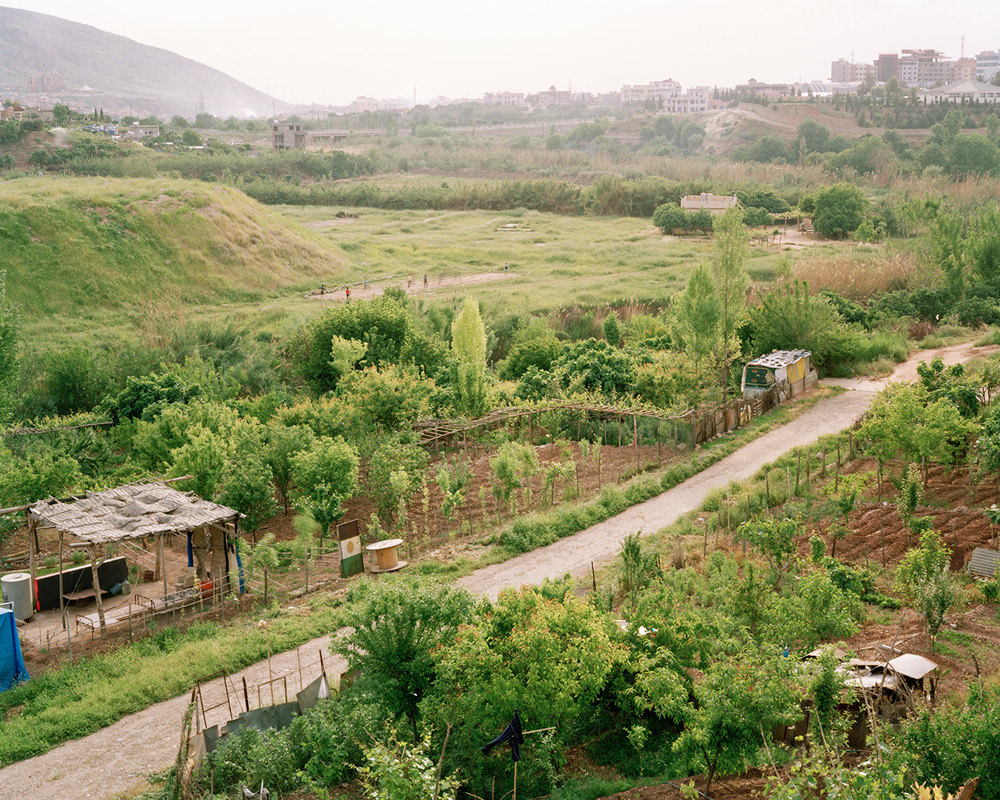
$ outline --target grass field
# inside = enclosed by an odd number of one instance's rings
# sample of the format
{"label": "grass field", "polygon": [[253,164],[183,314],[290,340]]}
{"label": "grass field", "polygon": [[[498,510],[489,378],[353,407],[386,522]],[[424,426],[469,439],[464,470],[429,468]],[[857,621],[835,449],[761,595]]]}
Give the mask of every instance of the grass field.
{"label": "grass field", "polygon": [[[21,305],[26,334],[57,345],[141,328],[152,317],[240,318],[278,336],[319,307],[304,294],[317,287],[382,281],[398,285],[428,277],[458,277],[501,271],[508,262],[515,279],[474,286],[434,289],[421,300],[425,303],[473,295],[487,308],[537,312],[628,301],[663,303],[684,286],[691,268],[711,257],[710,239],[664,237],[647,220],[624,217],[566,216],[519,210],[508,212],[440,212],[318,207],[263,207],[233,189],[195,182],[45,178],[14,180],[0,186],[0,230],[5,239],[8,297]],[[770,281],[784,256],[776,247],[754,248],[748,267],[754,280]],[[357,214],[359,219],[336,219],[339,210]]]}
{"label": "grass field", "polygon": [[[360,215],[358,220],[334,220],[337,208],[277,207],[286,217],[310,228],[341,248],[350,261],[354,280],[405,282],[411,274],[416,282],[426,273],[430,278],[501,271],[508,262],[517,279],[464,290],[480,299],[509,304],[531,311],[549,310],[574,304],[589,306],[629,299],[658,302],[666,300],[685,285],[690,270],[711,255],[711,241],[703,237],[665,237],[647,220],[624,217],[564,216],[519,210],[508,212],[441,212],[344,209]],[[755,279],[770,280],[782,255],[775,249],[754,249],[748,267]]]}

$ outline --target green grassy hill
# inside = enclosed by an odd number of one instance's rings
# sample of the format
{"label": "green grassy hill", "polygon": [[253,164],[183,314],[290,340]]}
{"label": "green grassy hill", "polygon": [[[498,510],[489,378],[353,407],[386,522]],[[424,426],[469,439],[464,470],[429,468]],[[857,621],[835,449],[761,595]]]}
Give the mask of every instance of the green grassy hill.
{"label": "green grassy hill", "polygon": [[166,296],[190,304],[216,304],[253,300],[283,290],[318,286],[319,282],[335,283],[346,270],[346,261],[339,249],[231,188],[197,182],[48,177],[0,181],[0,265],[7,270],[7,297],[19,305],[26,320],[49,315],[97,316]]}

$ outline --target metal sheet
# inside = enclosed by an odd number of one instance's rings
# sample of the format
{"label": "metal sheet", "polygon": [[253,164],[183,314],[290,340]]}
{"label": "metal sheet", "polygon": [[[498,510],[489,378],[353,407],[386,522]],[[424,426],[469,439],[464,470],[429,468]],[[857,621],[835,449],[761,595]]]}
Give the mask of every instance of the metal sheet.
{"label": "metal sheet", "polygon": [[918,680],[938,668],[937,664],[929,659],[915,654],[903,654],[891,660],[888,665],[891,669],[897,673],[913,679]]}

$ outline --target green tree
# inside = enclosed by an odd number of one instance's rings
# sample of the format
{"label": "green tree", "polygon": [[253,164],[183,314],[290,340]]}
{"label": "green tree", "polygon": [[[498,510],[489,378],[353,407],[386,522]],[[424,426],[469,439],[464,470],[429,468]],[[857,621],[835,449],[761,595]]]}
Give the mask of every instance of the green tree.
{"label": "green tree", "polygon": [[477,417],[482,414],[486,406],[486,390],[485,386],[486,366],[486,330],[479,311],[478,301],[467,297],[461,311],[452,326],[452,349],[456,364],[453,380],[456,389],[458,410],[471,417]]}
{"label": "green tree", "polygon": [[618,347],[621,342],[621,329],[617,314],[613,311],[609,311],[602,325],[602,330],[606,341],[613,346]]}
{"label": "green tree", "polygon": [[814,197],[815,211],[813,222],[816,231],[830,238],[840,239],[855,231],[861,223],[869,202],[860,189],[852,184],[841,183],[821,188]]}
{"label": "green tree", "polygon": [[[474,625],[462,626],[453,644],[436,650],[437,680],[421,706],[424,721],[441,732],[448,723],[453,724],[446,764],[468,764],[468,755],[504,729],[516,708],[527,728],[557,727],[551,739],[537,734],[522,752],[518,791],[529,797],[547,794],[551,785],[551,741],[568,741],[594,712],[594,705],[624,659],[624,647],[616,642],[615,626],[609,617],[568,593],[560,600],[548,597],[533,587],[519,590],[503,590],[495,603],[484,609]],[[487,798],[494,769],[509,770],[509,758],[478,766],[468,791]]]}
{"label": "green tree", "polygon": [[935,259],[944,274],[953,301],[961,300],[965,293],[965,267],[964,263],[965,233],[963,221],[959,215],[941,211],[935,218],[930,233],[930,241]]}
{"label": "green tree", "polygon": [[355,363],[358,368],[379,367],[403,363],[407,354],[407,347],[413,339],[412,320],[404,304],[396,299],[382,296],[371,300],[341,304],[329,310],[293,336],[289,346],[290,355],[313,390],[319,392],[335,389],[342,376],[340,364],[331,363],[331,345],[334,336],[367,344],[364,356]]}
{"label": "green tree", "polygon": [[241,529],[253,535],[263,522],[273,516],[277,510],[274,495],[274,487],[271,469],[258,454],[230,459],[225,465],[221,475],[218,498],[219,502],[245,515],[240,522]]}
{"label": "green tree", "polygon": [[372,367],[349,373],[339,385],[338,396],[342,403],[349,403],[361,424],[355,431],[355,436],[364,441],[374,442],[361,434],[366,429],[377,435],[408,428],[419,419],[427,416],[430,396],[435,386],[434,382],[421,378],[414,368],[396,367],[381,369]]}
{"label": "green tree", "polygon": [[369,461],[367,478],[368,494],[376,501],[377,511],[383,524],[391,527],[395,513],[410,500],[422,482],[428,461],[427,452],[418,445],[413,434],[393,434],[382,439],[374,451]]}
{"label": "green tree", "polygon": [[812,118],[805,118],[799,125],[797,130],[799,143],[804,146],[804,154],[826,152],[830,134],[829,129]]}
{"label": "green tree", "polygon": [[167,473],[173,477],[192,476],[184,482],[185,487],[204,499],[214,500],[219,489],[229,453],[228,442],[224,435],[201,426],[196,426],[188,431],[186,442],[171,452],[172,465]]}
{"label": "green tree", "polygon": [[516,490],[525,488],[527,479],[537,471],[538,463],[537,454],[533,447],[519,442],[508,441],[503,444],[495,455],[489,460],[494,476],[492,491],[497,502],[498,518],[503,507],[512,508]]}
{"label": "green tree", "polygon": [[782,576],[791,566],[794,561],[797,549],[796,540],[801,531],[795,520],[786,518],[780,520],[773,518],[762,519],[755,517],[739,526],[739,535],[747,540],[767,561],[773,573],[775,590],[780,591]]}
{"label": "green tree", "polygon": [[892,384],[875,397],[859,430],[859,437],[867,442],[866,449],[881,465],[899,453],[909,462],[922,463],[936,461],[943,464],[952,464],[959,453],[964,450],[967,436],[971,430],[970,423],[963,419],[955,406],[944,398],[929,403],[927,390],[921,384]]}
{"label": "green tree", "polygon": [[566,345],[555,366],[563,385],[570,394],[579,391],[599,392],[609,399],[617,394],[624,394],[628,393],[635,379],[635,366],[631,357],[627,352],[611,346],[607,341],[591,339]]}
{"label": "green tree", "polygon": [[358,458],[355,450],[339,437],[335,439],[325,438],[319,439],[308,449],[295,454],[292,458],[292,475],[300,505],[319,523],[321,543],[332,524],[344,514],[343,504],[355,493],[358,480]]}
{"label": "green tree", "polygon": [[55,122],[60,126],[63,127],[70,121],[72,111],[64,104],[58,103],[54,105],[52,110]]}
{"label": "green tree", "polygon": [[951,142],[948,166],[949,173],[955,177],[962,178],[973,175],[990,175],[995,173],[1000,163],[1000,155],[996,144],[988,138],[979,134],[968,133],[957,136]]}
{"label": "green tree", "polygon": [[825,296],[810,294],[808,284],[796,281],[783,283],[765,295],[759,307],[750,312],[750,324],[754,351],[760,354],[782,349],[803,349],[811,351],[813,363],[820,369],[850,360],[853,353],[854,336],[844,324],[839,314]]}
{"label": "green tree", "polygon": [[989,139],[995,143],[1000,143],[1000,118],[995,112],[986,119],[987,134]]}
{"label": "green tree", "polygon": [[905,554],[897,570],[897,579],[907,600],[915,604],[924,616],[931,642],[931,648],[934,653],[937,635],[947,612],[956,604],[958,597],[957,589],[949,570],[951,552],[936,531],[929,529],[922,534],[920,546]]}
{"label": "green tree", "polygon": [[0,268],[0,424],[7,422],[9,418],[13,401],[13,383],[18,367],[18,354],[20,342],[20,323],[16,308],[6,300],[6,271]]}
{"label": "green tree", "polygon": [[671,234],[678,229],[686,229],[688,226],[688,214],[676,203],[666,203],[656,208],[653,217],[653,224],[665,234]]}
{"label": "green tree", "polygon": [[737,330],[744,320],[746,311],[746,295],[750,280],[745,266],[748,256],[749,236],[743,221],[742,211],[737,207],[713,218],[714,243],[710,269],[719,307],[719,331],[721,339],[721,379],[723,400],[727,399],[730,366],[740,353],[735,342]]}
{"label": "green tree", "polygon": [[674,335],[677,342],[683,346],[685,351],[694,360],[696,381],[701,384],[701,372],[702,362],[718,347],[721,310],[709,270],[702,264],[693,269],[685,289],[676,299],[673,306],[675,312],[674,327]]}
{"label": "green tree", "polygon": [[271,472],[273,482],[278,491],[282,501],[285,515],[289,514],[289,503],[291,498],[293,458],[296,454],[311,447],[315,438],[312,429],[304,425],[285,425],[278,422],[272,422],[267,431],[263,457]]}
{"label": "green tree", "polygon": [[674,751],[703,761],[707,772],[704,794],[709,796],[713,779],[717,773],[726,774],[742,771],[757,755],[762,745],[770,739],[773,726],[780,723],[789,724],[801,715],[791,676],[793,666],[792,659],[776,657],[763,658],[746,652],[735,657],[710,664],[701,680],[695,682],[692,698],[686,697],[669,711],[671,717],[683,723],[684,729],[673,745]]}
{"label": "green tree", "polygon": [[421,701],[434,683],[438,670],[435,660],[439,649],[448,647],[453,643],[461,627],[473,621],[477,601],[466,591],[432,581],[416,579],[372,582],[363,581],[350,590],[343,634],[332,642],[331,650],[347,659],[349,668],[360,670],[364,681],[378,688],[387,709],[396,717],[405,716],[412,727],[415,739],[419,738],[418,731]]}

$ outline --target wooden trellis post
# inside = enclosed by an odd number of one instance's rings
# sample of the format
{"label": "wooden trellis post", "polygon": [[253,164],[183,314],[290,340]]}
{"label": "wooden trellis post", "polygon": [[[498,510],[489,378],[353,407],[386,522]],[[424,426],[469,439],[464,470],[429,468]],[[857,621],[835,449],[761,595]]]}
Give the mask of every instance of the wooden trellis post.
{"label": "wooden trellis post", "polygon": [[31,585],[30,593],[33,613],[37,608],[37,599],[34,595],[34,588],[37,583],[36,558],[37,523],[28,509],[27,513],[29,533],[29,569]]}
{"label": "wooden trellis post", "polygon": [[636,460],[636,471],[639,472],[641,468],[637,421],[637,415],[633,413],[633,425],[634,441]]}
{"label": "wooden trellis post", "polygon": [[93,587],[94,591],[102,638],[106,638],[106,626],[101,589],[99,581],[97,562],[98,558],[98,549],[96,545],[91,545],[88,550],[91,560],[91,570]]}

